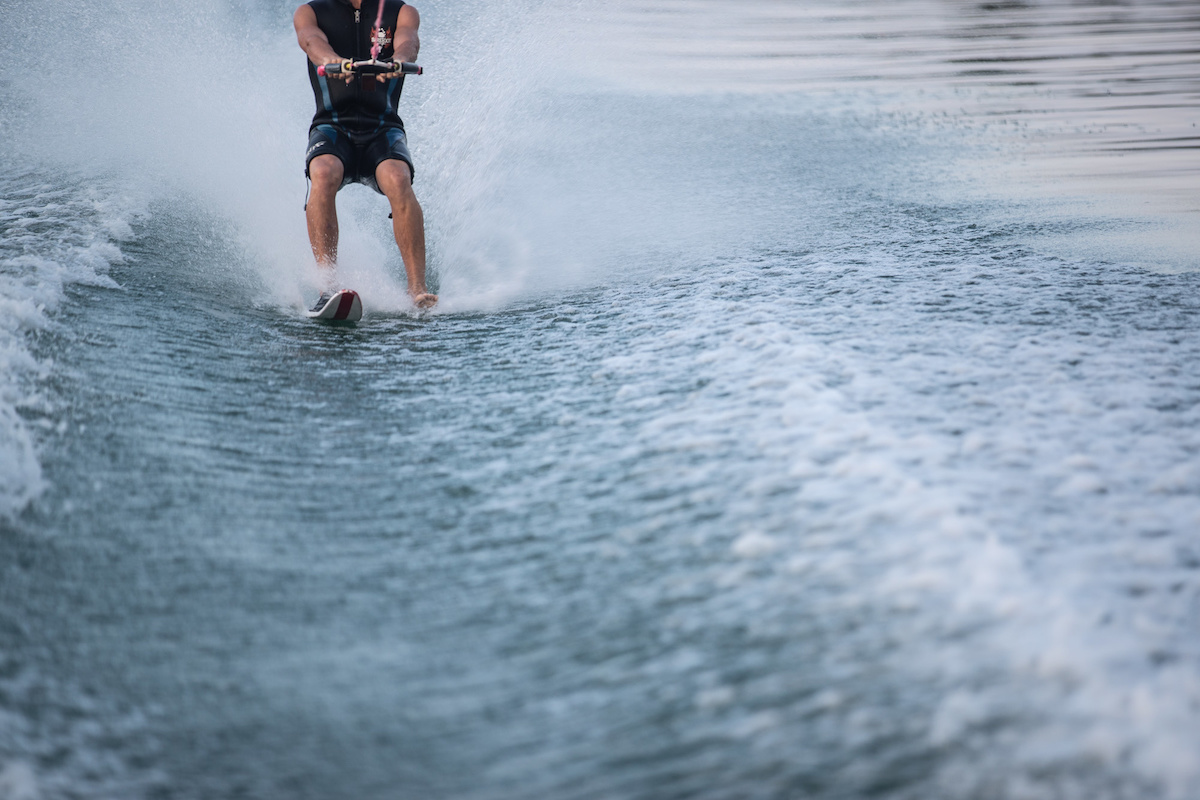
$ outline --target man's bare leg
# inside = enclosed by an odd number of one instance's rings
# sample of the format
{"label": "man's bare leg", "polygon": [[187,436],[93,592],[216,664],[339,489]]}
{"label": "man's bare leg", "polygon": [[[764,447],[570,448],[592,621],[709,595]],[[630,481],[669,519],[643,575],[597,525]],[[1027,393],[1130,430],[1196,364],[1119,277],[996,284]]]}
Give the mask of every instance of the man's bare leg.
{"label": "man's bare leg", "polygon": [[344,176],[344,166],[338,157],[326,154],[315,157],[309,164],[309,175],[312,185],[306,212],[307,225],[312,250],[318,266],[323,274],[323,282],[332,284],[336,267],[339,233],[336,209],[336,196]]}
{"label": "man's bare leg", "polygon": [[438,302],[437,296],[428,292],[426,284],[426,256],[423,212],[412,188],[412,176],[408,164],[398,159],[387,159],[379,164],[376,170],[376,180],[380,188],[388,199],[392,210],[394,235],[406,268],[409,294],[418,308],[430,308]]}

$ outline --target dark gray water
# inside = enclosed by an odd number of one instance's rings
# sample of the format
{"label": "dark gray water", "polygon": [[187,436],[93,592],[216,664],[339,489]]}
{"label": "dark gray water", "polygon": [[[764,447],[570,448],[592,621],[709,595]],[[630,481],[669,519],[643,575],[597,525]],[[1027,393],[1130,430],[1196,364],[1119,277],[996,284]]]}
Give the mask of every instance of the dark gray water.
{"label": "dark gray water", "polygon": [[[406,306],[380,200],[354,187],[343,196],[344,275],[364,292],[368,314],[356,328],[313,326],[299,311],[315,280],[303,237],[301,165],[308,100],[285,8],[197,6],[219,55],[273,54],[263,78],[146,74],[130,82],[85,76],[30,94],[4,83],[5,129],[24,157],[0,170],[0,479],[0,798],[1194,798],[1200,786],[1200,382],[1200,293],[1184,183],[1195,160],[1142,136],[1138,164],[1073,138],[1062,119],[1143,120],[1150,111],[1081,101],[1157,63],[1163,121],[1194,114],[1196,4],[1079,5],[799,4],[754,0],[739,8],[691,1],[585,9],[423,4],[426,75],[405,91],[441,309],[422,318]],[[168,17],[147,5],[117,3],[70,18],[95,24],[110,58],[139,64]],[[980,30],[988,73],[961,66],[965,30]],[[1126,55],[1097,72],[1080,55],[1101,39]],[[1037,95],[1056,116],[1011,108],[986,125],[987,109]],[[47,27],[31,21],[5,42],[19,56]],[[79,125],[49,124],[62,103],[80,109]],[[1002,40],[1033,57],[1014,67],[997,54]],[[595,53],[622,58],[623,72],[597,65]],[[1169,195],[1145,210],[1142,191]]]}

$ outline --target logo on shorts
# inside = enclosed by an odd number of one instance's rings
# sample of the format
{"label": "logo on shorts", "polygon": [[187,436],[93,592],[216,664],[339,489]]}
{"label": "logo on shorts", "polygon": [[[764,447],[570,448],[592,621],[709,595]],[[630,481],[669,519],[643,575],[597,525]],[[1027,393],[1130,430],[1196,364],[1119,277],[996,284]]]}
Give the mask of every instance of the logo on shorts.
{"label": "logo on shorts", "polygon": [[391,29],[377,28],[373,28],[372,33],[372,42],[379,47],[381,51],[392,43],[393,39]]}
{"label": "logo on shorts", "polygon": [[306,157],[310,156],[315,151],[325,146],[328,143],[323,141],[315,144],[310,147],[306,153]]}

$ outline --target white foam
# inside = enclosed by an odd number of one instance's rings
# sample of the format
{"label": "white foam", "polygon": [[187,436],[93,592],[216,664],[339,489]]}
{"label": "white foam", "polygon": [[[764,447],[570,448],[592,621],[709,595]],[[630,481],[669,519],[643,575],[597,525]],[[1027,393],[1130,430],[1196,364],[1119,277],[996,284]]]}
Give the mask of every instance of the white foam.
{"label": "white foam", "polygon": [[[1194,434],[1159,438],[1154,415],[1130,410],[1152,406],[1146,374],[1126,361],[1159,348],[1153,336],[1132,336],[1118,344],[1078,338],[1068,353],[1052,334],[1005,353],[984,339],[955,349],[952,334],[904,335],[934,356],[880,362],[871,357],[873,336],[903,327],[905,315],[880,305],[879,318],[830,342],[805,334],[806,320],[826,320],[831,310],[780,307],[750,323],[751,308],[741,307],[713,330],[703,323],[683,324],[673,345],[660,338],[605,361],[595,377],[611,382],[621,403],[655,392],[657,370],[683,341],[704,347],[675,368],[706,379],[705,387],[669,414],[652,414],[635,436],[655,447],[709,450],[731,435],[755,442],[756,465],[730,493],[748,503],[794,491],[790,513],[746,510],[755,525],[734,537],[719,587],[744,590],[742,613],[771,606],[769,591],[812,603],[806,587],[840,585],[844,602],[875,607],[898,651],[888,662],[947,692],[929,720],[929,742],[942,751],[938,781],[949,797],[996,790],[999,797],[1089,796],[1088,772],[1155,788],[1168,798],[1190,800],[1200,787],[1200,686],[1197,647],[1188,638],[1187,592],[1200,588],[1195,573],[1180,566],[1177,549],[1200,516],[1200,493],[1195,492]],[[927,400],[926,388],[933,375],[946,375],[987,395],[987,415],[930,423],[923,415],[951,406]],[[1063,358],[1098,365],[1086,380],[1051,381]],[[688,298],[671,306],[680,319],[706,320],[712,299]],[[781,566],[770,580],[753,570],[757,561]],[[1163,537],[1147,541],[1133,533],[1142,527]],[[1164,666],[1150,664],[1153,653],[1167,654]],[[1130,585],[1145,601],[1129,601]]]}
{"label": "white foam", "polygon": [[[0,207],[0,223],[5,235],[0,247],[0,516],[14,517],[47,488],[38,458],[36,438],[22,412],[42,415],[53,412],[53,402],[41,395],[37,384],[50,373],[54,365],[35,356],[30,345],[30,335],[51,328],[68,286],[73,284],[116,288],[116,284],[107,275],[108,268],[122,257],[116,242],[130,233],[129,225],[141,212],[140,204],[119,191],[106,195],[95,187],[85,190],[68,189],[68,176],[52,182],[42,172],[16,177],[0,176],[0,187],[7,198]],[[54,236],[46,235],[46,228],[53,228]]]}

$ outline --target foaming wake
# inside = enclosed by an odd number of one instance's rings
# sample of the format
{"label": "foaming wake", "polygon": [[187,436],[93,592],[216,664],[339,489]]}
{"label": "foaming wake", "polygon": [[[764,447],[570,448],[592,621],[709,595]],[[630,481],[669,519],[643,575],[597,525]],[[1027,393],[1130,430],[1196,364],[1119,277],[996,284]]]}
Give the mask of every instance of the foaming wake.
{"label": "foaming wake", "polygon": [[117,244],[132,233],[128,223],[141,212],[137,199],[120,193],[64,187],[62,182],[37,171],[14,175],[0,175],[0,517],[14,517],[45,489],[45,483],[37,456],[34,429],[61,426],[54,418],[57,401],[39,389],[39,383],[52,371],[53,363],[37,358],[30,347],[30,339],[53,328],[53,316],[65,297],[66,287],[76,284],[117,287],[107,276],[108,267],[122,258]]}

